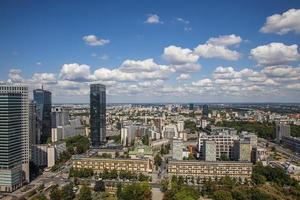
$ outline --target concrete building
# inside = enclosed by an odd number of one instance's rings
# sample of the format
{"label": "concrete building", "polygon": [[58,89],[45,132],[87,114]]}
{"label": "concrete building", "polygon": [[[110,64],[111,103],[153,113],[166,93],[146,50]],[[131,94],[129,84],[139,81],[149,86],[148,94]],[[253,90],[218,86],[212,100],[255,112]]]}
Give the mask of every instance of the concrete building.
{"label": "concrete building", "polygon": [[202,129],[205,129],[208,125],[208,121],[206,119],[202,119],[201,122],[200,126],[201,126]]}
{"label": "concrete building", "polygon": [[173,138],[172,141],[171,145],[172,144],[171,150],[172,148],[172,158],[175,160],[182,160],[183,158],[183,148],[184,148],[182,139],[180,138]]}
{"label": "concrete building", "polygon": [[41,138],[40,139],[41,143],[45,143],[50,136],[51,138],[51,109],[52,103],[51,92],[43,89],[44,88],[40,89],[35,89],[33,92],[34,100],[36,104],[37,114],[37,115],[40,125]]}
{"label": "concrete building", "polygon": [[241,131],[240,138],[242,139],[249,142],[251,147],[252,148],[256,148],[257,146],[257,142],[258,138],[256,134],[243,131],[242,133]]}
{"label": "concrete building", "polygon": [[238,135],[223,133],[215,134],[211,135],[207,135],[207,134],[203,132],[199,134],[198,143],[198,149],[200,156],[199,154],[200,159],[204,159],[204,141],[209,140],[214,141],[216,144],[216,158],[220,160],[222,155],[225,156],[230,159],[234,159],[234,148],[233,150],[234,145],[234,141],[239,139]]}
{"label": "concrete building", "polygon": [[164,146],[168,145],[170,143],[169,139],[161,139],[157,140],[151,141],[150,145],[153,150],[159,150]]}
{"label": "concrete building", "polygon": [[241,140],[237,140],[235,141],[234,142],[234,148],[235,160],[238,161],[245,161],[250,162],[251,160],[251,153],[252,147],[251,149],[250,141]]}
{"label": "concrete building", "polygon": [[204,161],[216,161],[216,145],[215,141],[207,140],[206,141],[205,139],[203,148],[204,152],[203,152],[204,154]]}
{"label": "concrete building", "polygon": [[154,117],[154,121],[155,131],[156,131],[160,133],[162,133],[163,128],[164,124],[163,119],[162,117],[156,117],[155,119]]}
{"label": "concrete building", "polygon": [[276,142],[279,143],[280,143],[281,140],[283,136],[290,136],[290,125],[284,123],[278,122],[280,123],[276,123]]}
{"label": "concrete building", "polygon": [[182,132],[184,129],[184,121],[178,121],[177,124],[177,128],[178,132]]}
{"label": "concrete building", "polygon": [[2,98],[11,98],[5,95],[21,94],[21,126],[22,130],[21,139],[21,143],[20,145],[22,149],[21,151],[22,155],[22,165],[23,177],[23,181],[28,182],[30,181],[29,176],[29,159],[30,155],[29,138],[29,106],[28,91],[28,87],[26,86],[14,84],[6,83],[8,84],[0,84],[0,93],[6,96]]}
{"label": "concrete building", "polygon": [[52,142],[56,142],[67,138],[70,137],[78,135],[82,135],[84,136],[86,135],[86,131],[85,127],[81,126],[77,127],[72,125],[66,125],[64,126],[57,126],[56,128],[52,128],[51,131],[51,138]]}
{"label": "concrete building", "polygon": [[90,134],[91,144],[93,148],[99,148],[101,144],[104,144],[106,140],[106,89],[105,85],[99,84],[91,84],[90,87],[90,130],[91,130]]}
{"label": "concrete building", "polygon": [[170,124],[165,126],[164,125],[162,132],[162,134],[163,138],[170,139],[174,138],[175,136],[177,139],[178,135],[179,137],[176,125],[172,124]]}
{"label": "concrete building", "polygon": [[134,141],[136,137],[142,137],[145,135],[150,135],[151,133],[150,129],[148,126],[138,125],[129,125],[122,128],[121,129],[121,142],[123,146],[129,146],[133,145]]}
{"label": "concrete building", "polygon": [[216,135],[221,134],[226,134],[233,135],[237,135],[237,130],[233,128],[225,127],[220,127],[212,125],[208,127],[210,127],[210,134],[218,134]]}
{"label": "concrete building", "polygon": [[32,148],[32,160],[37,166],[46,167],[51,167],[55,165],[55,161],[58,159],[59,159],[61,153],[66,150],[66,146],[65,142],[56,142],[58,143],[48,144],[43,144],[33,145]]}
{"label": "concrete building", "polygon": [[62,107],[54,107],[56,108],[52,108],[51,113],[51,118],[52,128],[57,128],[59,126],[65,126],[70,124],[69,120],[70,120],[69,114],[69,110],[66,109]]}
{"label": "concrete building", "polygon": [[110,171],[113,170],[119,171],[123,170],[132,172],[137,173],[151,173],[153,168],[153,164],[151,160],[149,159],[111,159],[103,158],[91,157],[89,158],[85,157],[75,156],[72,161],[74,169],[81,169],[85,168],[88,169],[93,169],[94,173],[100,173],[104,171],[105,169]]}
{"label": "concrete building", "polygon": [[252,170],[252,163],[248,162],[216,162],[194,161],[180,161],[170,160],[167,167],[168,171],[168,176],[171,177],[174,175],[176,176],[191,177],[200,177],[200,181],[211,179],[212,180],[217,180],[223,177],[227,176],[238,179],[240,178],[243,180],[251,178]]}
{"label": "concrete building", "polygon": [[11,192],[17,189],[22,186],[22,95],[19,93],[14,93],[6,90],[6,86],[0,85],[0,138],[1,136],[0,145],[0,192]]}

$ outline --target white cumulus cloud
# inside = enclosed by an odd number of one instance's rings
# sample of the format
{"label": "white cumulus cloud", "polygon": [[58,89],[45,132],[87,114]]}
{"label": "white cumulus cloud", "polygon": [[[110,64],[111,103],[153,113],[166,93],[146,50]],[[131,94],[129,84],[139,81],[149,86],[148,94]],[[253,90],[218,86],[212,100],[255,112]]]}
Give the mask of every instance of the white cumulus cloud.
{"label": "white cumulus cloud", "polygon": [[73,63],[69,64],[64,64],[61,69],[60,74],[60,78],[63,79],[71,81],[87,81],[91,79],[90,72],[90,66],[83,64],[82,65],[77,63]]}
{"label": "white cumulus cloud", "polygon": [[200,57],[209,58],[218,58],[226,60],[232,60],[234,61],[239,59],[241,54],[234,50],[231,50],[224,46],[218,46],[211,44],[199,44],[195,49],[195,54],[199,55]]}
{"label": "white cumulus cloud", "polygon": [[198,61],[199,57],[199,56],[194,54],[193,51],[187,48],[183,48],[172,45],[165,48],[164,49],[163,58],[167,61],[172,64],[177,65],[188,63],[193,63]]}
{"label": "white cumulus cloud", "polygon": [[186,80],[190,79],[192,77],[188,74],[181,74],[175,79],[179,81]]}
{"label": "white cumulus cloud", "polygon": [[289,9],[289,10],[281,14],[275,14],[271,16],[267,17],[266,21],[264,25],[260,30],[260,32],[265,33],[275,33],[281,35],[291,32],[300,33],[300,9]]}
{"label": "white cumulus cloud", "polygon": [[158,15],[154,14],[149,14],[145,22],[145,23],[150,24],[161,24],[164,22],[160,21],[160,17]]}
{"label": "white cumulus cloud", "polygon": [[220,46],[226,46],[237,45],[241,43],[242,42],[242,38],[239,36],[234,35],[236,34],[232,34],[230,35],[222,35],[218,37],[216,37],[208,38],[210,39],[206,42],[209,44]]}
{"label": "white cumulus cloud", "polygon": [[102,46],[111,42],[110,41],[109,39],[105,39],[97,38],[97,36],[93,35],[87,35],[83,37],[83,39],[87,45],[94,46]]}
{"label": "white cumulus cloud", "polygon": [[286,45],[282,43],[274,43],[276,42],[265,45],[259,46],[251,50],[250,54],[252,59],[256,61],[258,65],[276,65],[285,64],[290,62],[299,60],[300,56],[297,49],[298,49],[298,45],[294,44],[295,45]]}

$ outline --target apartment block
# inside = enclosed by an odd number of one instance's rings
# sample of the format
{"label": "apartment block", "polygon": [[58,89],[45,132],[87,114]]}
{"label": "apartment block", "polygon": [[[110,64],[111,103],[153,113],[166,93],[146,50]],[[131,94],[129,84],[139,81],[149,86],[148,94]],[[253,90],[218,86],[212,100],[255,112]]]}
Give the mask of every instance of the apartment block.
{"label": "apartment block", "polygon": [[170,177],[174,175],[176,176],[191,177],[200,177],[200,180],[206,179],[217,180],[223,177],[228,176],[232,178],[240,178],[243,180],[251,178],[252,170],[252,163],[248,162],[231,162],[233,161],[220,162],[192,161],[186,161],[188,160],[180,161],[170,160],[168,164],[168,174]]}
{"label": "apartment block", "polygon": [[111,159],[92,157],[89,158],[77,156],[78,157],[74,157],[73,162],[73,167],[77,169],[81,169],[85,168],[89,169],[93,169],[94,172],[97,173],[103,172],[105,169],[110,170],[115,170],[119,171],[123,170],[138,173],[148,173],[152,172],[152,161],[149,159]]}

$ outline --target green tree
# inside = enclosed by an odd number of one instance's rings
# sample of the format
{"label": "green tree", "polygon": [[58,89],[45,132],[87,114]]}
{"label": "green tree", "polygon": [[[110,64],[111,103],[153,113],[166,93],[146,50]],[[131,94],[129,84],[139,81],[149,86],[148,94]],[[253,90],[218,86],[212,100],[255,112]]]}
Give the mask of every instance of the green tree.
{"label": "green tree", "polygon": [[138,177],[138,180],[141,181],[148,181],[149,179],[149,177],[141,173],[140,173]]}
{"label": "green tree", "polygon": [[61,199],[64,200],[72,200],[75,196],[74,192],[73,191],[73,184],[69,183],[71,184],[68,184],[62,187],[61,194]]}
{"label": "green tree", "polygon": [[104,192],[105,190],[105,183],[101,180],[99,180],[95,182],[94,191],[97,192],[101,192],[99,191]]}
{"label": "green tree", "polygon": [[50,193],[50,199],[53,200],[60,200],[61,198],[61,192],[59,188],[57,187],[59,186],[57,186],[53,188]]}
{"label": "green tree", "polygon": [[216,200],[233,200],[232,194],[231,193],[227,191],[219,190],[220,191],[215,191],[213,194],[213,199]]}
{"label": "green tree", "polygon": [[141,183],[135,183],[128,185],[124,186],[120,194],[120,199],[125,200],[151,200],[152,196],[151,188],[147,182],[143,182]]}
{"label": "green tree", "polygon": [[199,199],[199,196],[197,191],[191,187],[184,187],[180,189],[175,195],[175,196],[174,200],[195,200]]}
{"label": "green tree", "polygon": [[158,154],[157,153],[154,159],[154,163],[158,169],[159,165],[160,167],[162,163],[162,159],[160,155]]}
{"label": "green tree", "polygon": [[142,138],[142,143],[145,145],[149,145],[149,136],[148,135],[144,135]]}
{"label": "green tree", "polygon": [[78,195],[77,199],[80,200],[92,200],[92,197],[90,188],[85,185],[83,186],[82,186]]}
{"label": "green tree", "polygon": [[255,173],[253,173],[251,179],[252,177],[252,182],[257,185],[260,185],[265,184],[266,180],[265,176]]}

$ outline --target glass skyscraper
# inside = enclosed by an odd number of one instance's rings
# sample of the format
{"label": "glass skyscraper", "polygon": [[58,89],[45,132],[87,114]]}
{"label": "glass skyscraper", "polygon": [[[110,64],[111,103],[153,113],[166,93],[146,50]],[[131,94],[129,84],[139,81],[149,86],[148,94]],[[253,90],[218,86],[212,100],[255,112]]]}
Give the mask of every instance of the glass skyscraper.
{"label": "glass skyscraper", "polygon": [[34,98],[35,104],[36,102],[37,116],[41,126],[41,136],[40,141],[41,143],[45,143],[47,140],[47,138],[51,136],[51,109],[52,103],[51,96],[51,92],[43,89],[37,89],[33,91]]}
{"label": "glass skyscraper", "polygon": [[203,105],[202,110],[202,115],[206,117],[207,117],[209,113],[209,109],[208,105]]}
{"label": "glass skyscraper", "polygon": [[29,181],[29,146],[28,123],[28,89],[26,86],[7,84],[0,84],[0,191],[7,192],[12,192],[18,188],[22,185],[23,181]]}
{"label": "glass skyscraper", "polygon": [[91,84],[90,87],[90,134],[91,144],[93,148],[99,148],[99,146],[105,142],[106,136],[106,89],[105,85],[99,84]]}

